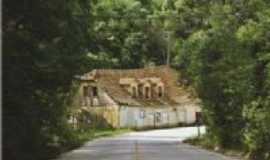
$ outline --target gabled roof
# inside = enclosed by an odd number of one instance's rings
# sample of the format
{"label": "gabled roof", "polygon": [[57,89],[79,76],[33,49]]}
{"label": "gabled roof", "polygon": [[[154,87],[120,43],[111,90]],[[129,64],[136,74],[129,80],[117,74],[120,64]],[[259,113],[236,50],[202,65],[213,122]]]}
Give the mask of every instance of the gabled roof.
{"label": "gabled roof", "polygon": [[[87,81],[95,81],[103,90],[107,92],[110,97],[116,102],[123,105],[138,106],[146,106],[144,107],[153,106],[166,106],[170,105],[172,106],[182,104],[190,103],[194,103],[196,98],[192,97],[190,91],[180,86],[178,79],[182,77],[180,77],[179,72],[167,66],[158,66],[154,67],[135,69],[97,69],[85,74],[80,77],[81,80]],[[164,84],[165,90],[165,95],[161,98],[150,99],[138,98],[133,98],[120,84],[120,79],[142,79],[149,77],[153,77],[160,78]]]}

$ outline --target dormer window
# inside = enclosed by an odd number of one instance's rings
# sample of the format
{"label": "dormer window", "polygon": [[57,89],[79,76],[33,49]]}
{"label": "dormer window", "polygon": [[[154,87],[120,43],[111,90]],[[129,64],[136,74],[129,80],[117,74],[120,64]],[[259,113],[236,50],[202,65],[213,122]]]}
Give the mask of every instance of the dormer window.
{"label": "dormer window", "polygon": [[91,87],[93,86],[86,86],[84,87],[83,88],[83,96],[86,97],[93,97],[91,96],[96,97],[98,96],[98,90],[96,86]]}
{"label": "dormer window", "polygon": [[159,86],[158,89],[158,97],[162,97],[163,95],[163,90],[161,86]]}
{"label": "dormer window", "polygon": [[150,87],[145,87],[145,98],[149,99],[150,97]]}
{"label": "dormer window", "polygon": [[99,104],[98,99],[98,90],[97,86],[93,86],[89,85],[90,86],[85,86],[82,88],[83,96],[82,105],[85,106],[97,106]]}
{"label": "dormer window", "polygon": [[98,90],[96,86],[92,87],[92,89],[93,97],[97,97],[98,95]]}
{"label": "dormer window", "polygon": [[119,83],[122,89],[126,90],[130,97],[134,98],[153,99],[163,97],[164,95],[164,84],[161,79],[162,78],[153,77],[147,78],[120,78]]}
{"label": "dormer window", "polygon": [[134,85],[132,88],[132,97],[135,97],[133,98],[137,97],[137,89]]}

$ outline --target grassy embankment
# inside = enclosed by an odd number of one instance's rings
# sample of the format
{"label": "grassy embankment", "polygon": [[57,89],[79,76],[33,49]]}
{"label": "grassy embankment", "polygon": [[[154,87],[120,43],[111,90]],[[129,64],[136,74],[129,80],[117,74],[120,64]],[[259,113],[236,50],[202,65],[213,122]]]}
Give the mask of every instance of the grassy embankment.
{"label": "grassy embankment", "polygon": [[242,160],[247,159],[245,155],[247,155],[246,154],[243,148],[235,146],[234,148],[222,148],[215,145],[211,140],[212,139],[206,136],[200,136],[202,137],[198,137],[190,138],[186,140],[184,140],[184,143],[187,143],[195,146],[212,151],[223,154],[224,155],[237,158],[237,159]]}
{"label": "grassy embankment", "polygon": [[95,129],[91,128],[93,129],[83,130],[84,131],[80,130],[74,131],[72,133],[73,135],[71,139],[67,140],[67,142],[63,145],[57,145],[53,147],[50,147],[54,150],[50,150],[49,160],[50,159],[54,159],[60,155],[62,153],[64,153],[77,148],[85,144],[86,142],[100,138],[107,137],[111,137],[122,134],[127,133],[133,131],[130,129],[119,129],[105,128]]}
{"label": "grassy embankment", "polygon": [[87,141],[93,140],[99,138],[105,137],[109,137],[118,135],[132,131],[129,129],[114,129],[108,128],[110,129],[96,129],[83,132],[79,133],[78,135],[78,139],[81,144],[82,144]]}

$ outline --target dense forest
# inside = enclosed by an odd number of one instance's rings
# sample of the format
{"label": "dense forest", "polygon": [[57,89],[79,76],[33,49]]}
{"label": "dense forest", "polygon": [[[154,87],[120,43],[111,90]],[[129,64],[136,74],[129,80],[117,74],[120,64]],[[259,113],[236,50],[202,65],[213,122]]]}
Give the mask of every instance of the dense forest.
{"label": "dense forest", "polygon": [[204,122],[208,131],[206,137],[211,145],[223,148],[242,148],[252,160],[270,160],[270,33],[270,2],[266,0],[114,0],[38,0],[3,0],[3,150],[4,158],[11,160],[42,160],[60,152],[62,146],[68,146],[77,143],[77,132],[67,124],[68,111],[74,75],[80,74],[95,68],[133,68],[142,67],[152,64],[159,65],[167,63],[168,53],[171,66],[177,69],[193,85],[202,101]]}

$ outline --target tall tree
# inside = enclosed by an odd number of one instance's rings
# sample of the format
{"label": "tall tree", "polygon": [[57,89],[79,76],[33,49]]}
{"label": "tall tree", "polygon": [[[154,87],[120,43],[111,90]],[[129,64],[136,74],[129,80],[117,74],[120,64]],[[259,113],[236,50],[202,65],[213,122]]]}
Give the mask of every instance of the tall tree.
{"label": "tall tree", "polygon": [[65,144],[69,140],[70,134],[66,132],[65,119],[65,100],[69,96],[68,91],[74,74],[78,72],[77,68],[82,57],[87,47],[87,39],[86,34],[90,18],[90,1],[86,0],[67,1],[65,0],[51,0],[47,1],[25,0],[19,1],[7,0],[3,2],[3,72],[3,153],[4,159],[17,159],[28,160],[47,159],[53,151],[57,151],[54,144],[61,145]]}

